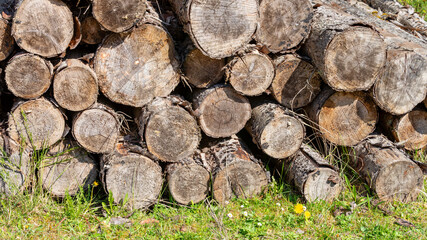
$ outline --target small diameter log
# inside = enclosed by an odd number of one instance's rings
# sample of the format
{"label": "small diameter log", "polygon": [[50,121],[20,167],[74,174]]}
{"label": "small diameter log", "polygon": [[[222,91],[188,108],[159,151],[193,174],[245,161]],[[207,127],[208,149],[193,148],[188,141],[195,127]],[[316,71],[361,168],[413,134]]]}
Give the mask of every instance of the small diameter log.
{"label": "small diameter log", "polygon": [[166,31],[157,26],[146,24],[134,29],[131,33],[113,34],[107,37],[97,51],[94,62],[94,68],[98,78],[100,90],[112,101],[121,104],[136,107],[141,107],[151,101],[154,97],[159,96],[164,97],[170,94],[179,82],[179,73],[178,75],[179,64],[175,56],[174,45],[171,38]]}
{"label": "small diameter log", "polygon": [[21,103],[14,108],[9,116],[8,125],[9,123],[8,132],[11,139],[19,143],[24,142],[26,146],[30,146],[35,150],[39,150],[50,146],[60,140],[64,132],[65,126],[65,120],[60,110],[49,101],[43,98],[40,98],[35,100],[31,100]]}
{"label": "small diameter log", "polygon": [[354,148],[354,154],[352,163],[355,170],[365,178],[371,188],[374,189],[381,201],[391,201],[396,200],[404,202],[416,201],[418,194],[423,190],[423,175],[422,171],[406,154],[399,150],[388,140],[384,136],[374,135],[369,137]]}
{"label": "small diameter log", "polygon": [[[198,146],[201,139],[201,134],[195,118],[187,111],[178,105],[181,103],[186,104],[183,100],[177,97],[162,98],[158,97],[140,110],[136,115],[136,123],[138,124],[139,134],[146,144],[149,151],[158,158],[163,161],[170,162],[178,162],[194,153]],[[187,107],[191,104],[187,102]]]}
{"label": "small diameter log", "polygon": [[25,53],[19,54],[10,59],[5,70],[5,81],[9,90],[16,96],[21,98],[28,99],[38,98],[48,90],[50,86],[53,73],[53,67],[50,62],[34,54]]}
{"label": "small diameter log", "polygon": [[207,56],[218,59],[231,56],[238,51],[243,49],[249,42],[256,29],[258,12],[258,5],[256,0],[240,0],[231,2],[226,0],[196,1],[169,0],[175,12],[184,26],[184,30],[188,33],[196,46]]}
{"label": "small diameter log", "polygon": [[338,145],[351,146],[358,143],[374,131],[378,116],[377,107],[367,93],[361,92],[335,92],[331,89],[326,89],[317,96],[317,97],[306,109],[308,116],[316,125],[316,127],[327,140]]}
{"label": "small diameter log", "polygon": [[97,153],[109,153],[113,151],[118,140],[120,123],[116,114],[113,110],[101,104],[96,104],[90,108],[84,111],[75,116],[72,127],[72,133],[76,141],[83,147],[90,152]]}
{"label": "small diameter log", "polygon": [[67,193],[71,196],[76,195],[80,188],[87,189],[88,186],[93,183],[98,175],[97,166],[96,162],[88,154],[85,150],[77,146],[77,142],[65,140],[50,148],[48,155],[50,157],[42,161],[39,173],[43,188],[55,197],[65,197]]}
{"label": "small diameter log", "polygon": [[327,84],[335,90],[352,91],[368,90],[375,82],[383,69],[386,59],[386,45],[379,33],[354,16],[345,13],[326,5],[315,8],[315,13],[313,18],[312,31],[305,45],[305,50],[312,59],[314,64],[321,72]]}
{"label": "small diameter log", "polygon": [[81,111],[88,108],[96,102],[98,95],[98,81],[95,72],[88,66],[79,60],[75,59],[70,59],[65,62],[66,64],[65,68],[60,69],[55,75],[53,83],[53,94],[55,99],[60,106],[71,111]]}
{"label": "small diameter log", "polygon": [[232,87],[223,85],[216,85],[208,89],[197,92],[193,98],[193,108],[198,117],[199,125],[206,135],[215,138],[227,137],[237,133],[238,132],[243,129],[246,123],[251,118],[251,107],[247,98],[237,93]]}
{"label": "small diameter log", "polygon": [[99,44],[107,34],[108,33],[103,30],[102,30],[100,25],[96,19],[90,16],[85,18],[82,22],[81,26],[82,40],[84,43],[91,44]]}
{"label": "small diameter log", "polygon": [[252,109],[252,117],[248,123],[247,128],[251,134],[254,141],[262,151],[271,157],[279,159],[288,157],[297,152],[301,145],[305,134],[305,129],[303,125],[297,117],[292,116],[292,114],[281,106],[273,103],[262,103]]}
{"label": "small diameter log", "polygon": [[271,52],[275,53],[283,51],[287,51],[295,48],[309,36],[313,14],[313,9],[309,0],[289,0],[285,1],[277,0],[262,0],[259,7],[259,13],[260,17],[255,37],[256,41],[267,47]]}
{"label": "small diameter log", "polygon": [[16,43],[23,49],[31,53],[37,54],[46,57],[54,57],[64,52],[69,45],[74,33],[74,24],[72,14],[66,4],[59,0],[24,0],[20,5],[13,19],[12,31],[12,35],[15,39]]}
{"label": "small diameter log", "polygon": [[232,59],[226,72],[226,80],[230,82],[230,83],[236,91],[244,95],[251,96],[256,96],[260,95],[267,90],[271,83],[274,77],[275,70],[272,62],[268,56],[256,51],[254,51],[241,57],[239,56]]}
{"label": "small diameter log", "polygon": [[2,61],[6,59],[12,52],[14,48],[14,40],[11,34],[11,27],[7,21],[3,19],[0,19],[0,61]]}
{"label": "small diameter log", "polygon": [[322,81],[318,70],[309,63],[293,55],[285,55],[276,59],[275,58],[276,73],[271,86],[272,94],[278,102],[288,108],[293,109],[303,107],[311,103],[321,90],[321,83]]}

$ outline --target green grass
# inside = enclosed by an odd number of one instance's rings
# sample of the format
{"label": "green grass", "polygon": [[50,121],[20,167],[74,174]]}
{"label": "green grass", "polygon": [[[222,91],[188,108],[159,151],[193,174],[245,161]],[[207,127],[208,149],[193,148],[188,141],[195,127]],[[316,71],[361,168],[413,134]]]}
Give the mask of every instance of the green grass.
{"label": "green grass", "polygon": [[427,22],[427,1],[425,0],[398,0],[403,4],[407,4],[413,6],[416,12],[418,12],[420,15],[421,17],[422,15]]}

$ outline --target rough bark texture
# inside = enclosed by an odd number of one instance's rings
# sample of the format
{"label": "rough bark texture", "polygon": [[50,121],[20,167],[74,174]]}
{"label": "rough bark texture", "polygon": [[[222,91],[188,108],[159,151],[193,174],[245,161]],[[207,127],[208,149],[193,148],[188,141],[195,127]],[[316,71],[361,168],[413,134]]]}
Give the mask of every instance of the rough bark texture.
{"label": "rough bark texture", "polygon": [[206,135],[216,138],[227,137],[237,133],[242,129],[243,129],[246,123],[250,119],[251,113],[251,107],[249,101],[243,96],[237,93],[234,89],[229,86],[220,85],[216,85],[208,89],[202,91],[196,92],[193,98],[193,108],[198,117],[199,125]]}
{"label": "rough bark texture", "polygon": [[277,0],[262,0],[259,7],[259,13],[260,17],[255,37],[257,41],[268,48],[273,53],[284,51],[288,51],[295,48],[309,36],[313,14],[313,10],[309,0],[289,0],[285,1]]}
{"label": "rough bark texture", "polygon": [[118,103],[135,107],[140,107],[148,103],[156,96],[165,96],[169,95],[179,82],[179,76],[178,72],[179,64],[175,57],[174,45],[168,33],[158,26],[145,24],[133,30],[131,33],[113,34],[106,38],[98,50],[95,57],[95,71],[98,77],[100,90],[111,100]]}
{"label": "rough bark texture", "polygon": [[186,1],[178,0],[169,0],[184,27],[184,29],[192,39],[195,45],[206,55],[212,58],[222,58],[231,56],[238,51],[243,49],[250,40],[256,29],[258,12],[258,5],[256,0],[239,0],[235,1],[217,0],[195,1],[191,0]]}
{"label": "rough bark texture", "polygon": [[81,28],[81,23],[78,17],[74,16],[73,19],[73,25],[74,31],[73,36],[70,42],[68,47],[72,50],[76,48],[80,43],[82,39]]}
{"label": "rough bark texture", "polygon": [[374,135],[369,137],[354,148],[354,156],[353,163],[354,169],[364,177],[368,183],[376,192],[380,200],[385,201],[391,201],[396,200],[404,202],[414,201],[423,188],[423,175],[421,169],[401,151],[396,148],[393,144],[384,137],[378,135]]}
{"label": "rough bark texture", "polygon": [[98,81],[95,72],[88,66],[79,60],[75,59],[70,59],[65,62],[66,64],[65,68],[60,69],[55,75],[53,83],[53,94],[55,99],[60,106],[71,111],[81,111],[88,108],[96,102],[98,95]]}
{"label": "rough bark texture", "polygon": [[6,59],[12,52],[14,48],[14,40],[11,34],[11,27],[9,23],[6,20],[0,19],[0,61],[2,61]]}
{"label": "rough bark texture", "polygon": [[82,39],[83,42],[89,44],[100,44],[103,39],[106,35],[108,33],[101,29],[101,27],[96,19],[90,16],[84,19],[81,25]]}
{"label": "rough bark texture", "polygon": [[34,54],[25,53],[16,55],[11,59],[9,61],[5,71],[5,81],[9,90],[16,96],[21,98],[28,99],[38,98],[48,90],[50,86],[53,73],[53,67],[50,62]]}
{"label": "rough bark texture", "polygon": [[304,107],[314,100],[315,97],[319,94],[321,89],[320,87],[322,81],[318,70],[309,63],[293,55],[285,55],[276,59],[275,58],[276,73],[271,86],[272,93],[275,99],[281,104],[288,108],[293,109]]}
{"label": "rough bark texture", "polygon": [[37,54],[46,57],[53,57],[62,53],[65,51],[73,37],[74,31],[74,26],[72,14],[66,4],[59,0],[24,0],[19,7],[13,20],[12,31],[12,35],[15,39],[17,44],[23,49],[31,53]]}

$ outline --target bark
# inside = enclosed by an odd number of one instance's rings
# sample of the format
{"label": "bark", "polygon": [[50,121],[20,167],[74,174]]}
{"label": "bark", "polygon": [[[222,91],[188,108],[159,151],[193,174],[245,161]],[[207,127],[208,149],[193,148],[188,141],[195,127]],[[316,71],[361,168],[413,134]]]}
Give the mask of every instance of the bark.
{"label": "bark", "polygon": [[78,18],[74,16],[73,19],[73,23],[74,33],[72,38],[68,46],[70,50],[72,50],[76,48],[80,43],[82,39],[81,27],[81,23],[79,19]]}
{"label": "bark", "polygon": [[96,19],[91,16],[89,16],[84,19],[81,25],[82,39],[83,42],[89,44],[97,44],[101,43],[101,42],[107,34],[107,32],[103,30],[102,30],[100,25]]}
{"label": "bark", "polygon": [[11,34],[11,27],[7,20],[1,19],[0,20],[0,61],[2,61],[6,59],[12,52],[14,48],[14,40]]}

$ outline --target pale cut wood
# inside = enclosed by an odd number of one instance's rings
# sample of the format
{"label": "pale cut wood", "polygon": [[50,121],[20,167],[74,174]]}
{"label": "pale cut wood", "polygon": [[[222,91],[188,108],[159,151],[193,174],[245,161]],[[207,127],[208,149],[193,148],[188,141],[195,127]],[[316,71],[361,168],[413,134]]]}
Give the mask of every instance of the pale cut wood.
{"label": "pale cut wood", "polygon": [[91,16],[89,16],[84,19],[81,25],[82,39],[83,42],[89,44],[100,44],[103,39],[106,35],[108,33],[101,29],[101,27],[96,19]]}
{"label": "pale cut wood", "polygon": [[375,130],[375,126],[378,119],[378,114],[376,106],[368,94],[361,92],[335,92],[331,89],[324,89],[311,104],[306,107],[307,113],[309,117],[315,124],[314,128],[318,129],[321,133],[323,137],[329,141],[338,145],[349,146],[357,144]]}
{"label": "pale cut wood", "polygon": [[190,0],[186,1],[178,0],[169,0],[175,12],[184,26],[184,30],[188,33],[196,46],[207,56],[218,59],[234,55],[238,51],[244,49],[252,37],[256,29],[258,12],[258,5],[256,0],[240,0],[234,1],[218,0],[196,1]]}
{"label": "pale cut wood", "polygon": [[269,51],[275,53],[283,51],[288,51],[295,48],[309,36],[313,14],[313,9],[309,0],[289,0],[285,1],[277,0],[262,0],[259,7],[259,15],[260,15],[257,29],[255,37],[256,41],[267,47]]}
{"label": "pale cut wood", "polygon": [[237,133],[238,132],[243,129],[246,123],[250,119],[251,113],[251,107],[247,98],[237,93],[232,87],[225,85],[217,85],[205,90],[201,90],[193,95],[193,108],[198,118],[199,125],[206,135],[214,138],[227,137]]}
{"label": "pale cut wood", "polygon": [[6,59],[12,52],[14,48],[14,40],[11,34],[11,27],[7,21],[3,19],[0,19],[0,61],[2,61]]}
{"label": "pale cut wood", "polygon": [[32,100],[20,103],[13,109],[9,116],[8,125],[8,134],[12,140],[19,143],[23,142],[27,146],[31,147],[35,150],[39,150],[50,146],[60,140],[64,132],[65,126],[65,120],[60,110],[49,101],[43,98]]}
{"label": "pale cut wood", "polygon": [[226,80],[230,82],[230,83],[236,91],[244,95],[251,96],[256,96],[260,95],[267,90],[271,83],[274,77],[274,73],[275,73],[273,64],[271,60],[268,56],[257,51],[253,51],[242,56],[238,56],[231,60],[228,70],[226,72]]}
{"label": "pale cut wood", "polygon": [[170,94],[179,82],[179,73],[178,75],[179,64],[177,60],[173,42],[167,32],[160,27],[148,24],[145,24],[133,30],[131,33],[113,34],[107,37],[97,51],[94,62],[94,68],[98,78],[100,90],[112,101],[121,104],[136,107],[141,107],[149,102],[156,96],[164,97]]}
{"label": "pale cut wood", "polygon": [[381,201],[391,201],[395,200],[405,202],[415,201],[423,188],[423,175],[421,170],[406,154],[399,150],[388,140],[384,137],[379,135],[372,135],[359,144],[354,149],[354,154],[352,163],[355,170],[365,178],[369,185],[377,194]]}
{"label": "pale cut wood", "polygon": [[32,99],[37,98],[44,94],[49,89],[53,73],[53,67],[50,62],[34,54],[26,53],[16,55],[8,61],[5,71],[5,81],[9,90],[16,96],[25,99]]}
{"label": "pale cut wood", "polygon": [[322,80],[319,71],[309,63],[293,55],[288,54],[275,59],[276,73],[271,85],[272,96],[281,104],[287,108],[294,109],[306,106],[313,101],[316,96],[320,93]]}
{"label": "pale cut wood", "polygon": [[12,35],[15,39],[16,43],[23,49],[31,53],[37,54],[46,57],[54,57],[64,52],[69,45],[74,33],[74,26],[72,14],[66,4],[59,0],[24,0],[19,7],[13,20],[12,31]]}
{"label": "pale cut wood", "polygon": [[71,111],[81,111],[88,108],[96,102],[98,95],[98,81],[95,72],[88,66],[79,60],[75,59],[69,59],[65,61],[66,64],[65,68],[60,69],[55,75],[53,83],[53,94],[56,101],[61,107]]}

